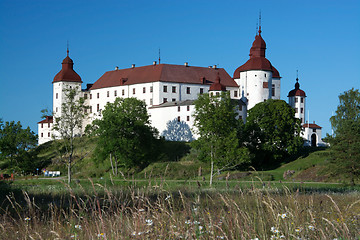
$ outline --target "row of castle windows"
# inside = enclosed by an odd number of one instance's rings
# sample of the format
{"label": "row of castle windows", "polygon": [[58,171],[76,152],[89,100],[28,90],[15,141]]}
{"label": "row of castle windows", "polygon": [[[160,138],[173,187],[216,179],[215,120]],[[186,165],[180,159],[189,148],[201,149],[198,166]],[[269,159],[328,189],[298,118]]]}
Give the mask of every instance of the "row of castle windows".
{"label": "row of castle windows", "polygon": [[[43,123],[41,123],[41,128],[43,128]],[[48,123],[48,128],[50,128],[50,123]]]}
{"label": "row of castle windows", "polygon": [[[41,137],[44,137],[44,135],[45,134],[41,133]],[[48,132],[48,137],[50,137],[50,132]]]}
{"label": "row of castle windows", "polygon": [[[298,101],[298,98],[296,96],[295,98],[295,103],[299,102]],[[301,98],[301,103],[304,103],[304,98],[301,97],[300,100]]]}
{"label": "row of castle windows", "polygon": [[[298,113],[298,108],[295,108],[295,113]],[[303,113],[303,108],[302,109],[301,107],[300,112]]]}
{"label": "row of castle windows", "polygon": [[[186,116],[186,121],[190,121],[190,116]],[[177,121],[180,122],[181,121],[181,117],[179,116],[178,115]]]}

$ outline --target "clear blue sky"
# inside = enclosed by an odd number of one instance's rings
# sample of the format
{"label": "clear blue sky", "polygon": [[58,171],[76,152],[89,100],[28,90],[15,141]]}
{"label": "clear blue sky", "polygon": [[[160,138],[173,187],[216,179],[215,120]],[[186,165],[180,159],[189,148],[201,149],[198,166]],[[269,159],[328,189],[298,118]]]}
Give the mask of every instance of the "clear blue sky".
{"label": "clear blue sky", "polygon": [[161,48],[162,63],[179,64],[186,62],[194,66],[207,66],[217,64],[228,72],[232,76],[235,69],[247,61],[250,47],[254,39],[259,10],[262,12],[262,35],[267,44],[267,57],[279,71],[282,77],[281,88],[281,98],[287,101],[287,94],[294,86],[298,68],[301,87],[307,94],[307,108],[310,112],[310,119],[323,127],[323,137],[332,130],[328,119],[337,107],[339,94],[354,87],[359,89],[360,77],[360,1],[335,1],[331,0],[321,1],[238,1],[204,1],[200,0],[184,1],[167,0],[139,1],[70,1],[66,0],[58,1],[41,0],[41,1],[0,0],[0,118],[6,121],[17,121],[37,132],[37,122],[41,120],[40,109],[52,108],[52,81],[56,73],[60,71],[62,61],[66,54],[66,42],[70,42],[70,57],[74,60],[76,72],[81,76],[84,83],[93,83],[105,72],[113,69],[117,66],[128,69],[134,62],[137,66],[147,65],[158,59],[158,48]]}

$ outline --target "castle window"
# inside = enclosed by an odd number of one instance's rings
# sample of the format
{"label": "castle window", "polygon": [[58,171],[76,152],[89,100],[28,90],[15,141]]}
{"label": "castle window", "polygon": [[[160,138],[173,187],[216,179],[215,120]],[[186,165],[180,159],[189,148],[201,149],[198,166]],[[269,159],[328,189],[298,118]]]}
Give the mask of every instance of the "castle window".
{"label": "castle window", "polygon": [[150,105],[153,105],[153,99],[151,97],[150,101]]}
{"label": "castle window", "polygon": [[175,102],[177,100],[174,98],[173,97],[172,102]]}
{"label": "castle window", "polygon": [[303,108],[301,108],[301,113],[303,113]]}
{"label": "castle window", "polygon": [[146,89],[147,88],[143,87],[143,93],[146,93]]}
{"label": "castle window", "polygon": [[50,137],[50,132],[48,132],[48,137]]}
{"label": "castle window", "polygon": [[187,116],[187,121],[190,121],[190,116]]}
{"label": "castle window", "polygon": [[154,92],[153,91],[153,86],[150,86],[150,93]]}
{"label": "castle window", "polygon": [[98,103],[97,105],[97,111],[99,111],[100,110],[99,105]]}
{"label": "castle window", "polygon": [[238,91],[234,91],[234,97],[238,97]]}
{"label": "castle window", "polygon": [[90,113],[92,113],[92,106],[90,106],[90,107],[89,110],[90,108]]}
{"label": "castle window", "polygon": [[266,73],[264,75],[266,78]]}
{"label": "castle window", "polygon": [[200,89],[200,94],[203,94],[203,90],[205,89],[201,88]]}
{"label": "castle window", "polygon": [[257,75],[254,76],[257,77]]}
{"label": "castle window", "polygon": [[133,89],[133,94],[135,94],[135,90],[136,91],[134,87]]}
{"label": "castle window", "polygon": [[122,90],[122,96],[126,95],[125,94],[125,90],[123,88]]}
{"label": "castle window", "polygon": [[173,86],[172,89],[172,93],[176,93],[176,86]]}
{"label": "castle window", "polygon": [[167,98],[163,98],[163,103],[166,103],[167,102]]}
{"label": "castle window", "polygon": [[275,86],[276,85],[272,84],[272,96],[275,96]]}
{"label": "castle window", "polygon": [[87,94],[84,94],[84,99],[87,99]]}
{"label": "castle window", "polygon": [[213,96],[213,92],[212,93],[211,91],[210,96]]}
{"label": "castle window", "polygon": [[303,119],[301,118],[300,117],[300,122],[303,123]]}
{"label": "castle window", "polygon": [[58,107],[56,107],[56,112],[58,112]]}
{"label": "castle window", "polygon": [[99,100],[99,93],[97,93],[97,97]]}
{"label": "castle window", "polygon": [[186,92],[188,94],[190,94],[190,87],[187,87]]}
{"label": "castle window", "polygon": [[41,133],[41,137],[43,137],[43,133]]}
{"label": "castle window", "polygon": [[242,111],[242,105],[239,105],[239,111]]}
{"label": "castle window", "polygon": [[48,128],[50,128],[50,123],[48,123]]}
{"label": "castle window", "polygon": [[297,97],[295,97],[295,103],[299,102],[298,101]]}
{"label": "castle window", "polygon": [[295,113],[298,113],[298,108],[295,108]]}
{"label": "castle window", "polygon": [[43,128],[43,123],[41,123],[41,128]]}
{"label": "castle window", "polygon": [[216,92],[216,96],[220,96],[220,93],[218,92]]}
{"label": "castle window", "polygon": [[56,99],[58,99],[58,93],[56,93]]}
{"label": "castle window", "polygon": [[180,106],[178,106],[178,112],[180,112]]}
{"label": "castle window", "polygon": [[313,129],[313,132],[316,133],[316,129]]}
{"label": "castle window", "polygon": [[190,111],[190,106],[187,106],[187,111]]}
{"label": "castle window", "polygon": [[114,91],[114,95],[116,98],[117,94],[117,90]]}
{"label": "castle window", "polygon": [[109,97],[109,91],[107,91],[107,97]]}
{"label": "castle window", "polygon": [[301,98],[301,103],[304,103],[304,98]]}
{"label": "castle window", "polygon": [[268,88],[268,82],[263,82],[263,88]]}
{"label": "castle window", "polygon": [[167,92],[167,86],[163,86],[163,92]]}
{"label": "castle window", "polygon": [[242,116],[239,116],[240,121],[242,118]]}
{"label": "castle window", "polygon": [[92,99],[92,94],[90,94],[90,99]]}
{"label": "castle window", "polygon": [[177,121],[180,122],[181,121],[180,116],[178,116]]}

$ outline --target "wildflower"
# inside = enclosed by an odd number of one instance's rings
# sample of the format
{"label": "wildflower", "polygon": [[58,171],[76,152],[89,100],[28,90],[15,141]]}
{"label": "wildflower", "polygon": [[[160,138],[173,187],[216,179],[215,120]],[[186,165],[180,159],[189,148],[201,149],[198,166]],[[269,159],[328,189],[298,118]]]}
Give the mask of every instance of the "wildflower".
{"label": "wildflower", "polygon": [[138,235],[137,234],[136,231],[133,231],[131,235],[134,236]]}
{"label": "wildflower", "polygon": [[194,224],[198,224],[196,225],[200,224],[200,222],[195,220],[193,223]]}
{"label": "wildflower", "polygon": [[145,220],[148,226],[149,226],[153,225],[153,220],[149,219],[147,219]]}
{"label": "wildflower", "polygon": [[282,235],[278,238],[286,238],[284,237],[286,236]]}
{"label": "wildflower", "polygon": [[186,224],[191,224],[191,221],[190,220],[186,220],[185,223]]}
{"label": "wildflower", "polygon": [[166,196],[165,201],[169,200],[171,197],[170,195],[167,195],[167,198]]}
{"label": "wildflower", "polygon": [[271,227],[271,232],[275,233],[279,233],[279,230],[275,227]]}
{"label": "wildflower", "polygon": [[137,211],[141,212],[144,212],[146,210],[142,208]]}
{"label": "wildflower", "polygon": [[295,228],[295,232],[299,233],[301,230],[300,228]]}
{"label": "wildflower", "polygon": [[287,215],[286,213],[282,214],[281,213],[281,218],[284,219],[288,216]]}
{"label": "wildflower", "polygon": [[105,235],[104,233],[100,233],[96,236],[101,237],[103,237],[104,239]]}
{"label": "wildflower", "polygon": [[28,221],[32,220],[30,219],[32,218],[27,217],[23,220]]}
{"label": "wildflower", "polygon": [[75,235],[71,235],[70,238],[75,238]]}
{"label": "wildflower", "polygon": [[311,230],[315,230],[315,227],[311,225],[310,225],[307,227]]}
{"label": "wildflower", "polygon": [[192,209],[194,210],[192,211],[196,211],[195,212],[199,209],[196,207]]}
{"label": "wildflower", "polygon": [[203,226],[200,226],[198,227],[200,231],[203,229]]}
{"label": "wildflower", "polygon": [[218,239],[225,239],[224,236],[217,236]]}
{"label": "wildflower", "polygon": [[259,238],[255,237],[257,238],[251,239],[252,240],[259,240]]}
{"label": "wildflower", "polygon": [[75,225],[75,229],[77,229],[81,230],[82,229],[81,225]]}

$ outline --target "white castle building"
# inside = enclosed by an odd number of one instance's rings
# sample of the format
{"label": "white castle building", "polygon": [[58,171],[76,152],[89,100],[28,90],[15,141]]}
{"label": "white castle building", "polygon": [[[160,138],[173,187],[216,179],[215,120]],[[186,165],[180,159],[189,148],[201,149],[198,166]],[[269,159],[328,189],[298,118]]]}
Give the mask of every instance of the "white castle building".
{"label": "white castle building", "polygon": [[[130,69],[116,69],[105,73],[93,84],[88,84],[83,90],[81,77],[73,70],[73,61],[69,56],[69,50],[62,64],[62,69],[53,79],[53,112],[55,116],[61,114],[61,107],[65,101],[65,89],[72,88],[78,91],[78,96],[85,98],[85,103],[89,108],[89,115],[83,125],[85,126],[101,116],[101,112],[109,102],[114,102],[117,97],[125,98],[134,97],[142,100],[146,103],[152,125],[162,133],[166,128],[167,122],[175,119],[180,122],[185,122],[192,130],[194,123],[193,115],[194,111],[194,105],[193,101],[197,99],[199,95],[205,93],[218,94],[222,91],[229,91],[232,99],[237,100],[239,107],[239,117],[246,121],[247,111],[258,103],[271,99],[280,99],[281,79],[280,74],[265,56],[266,44],[262,37],[260,28],[250,50],[250,58],[247,62],[236,69],[232,78],[223,68],[219,68],[215,65],[210,67],[202,67],[190,66],[187,62],[183,65],[162,64],[153,61],[152,65],[137,67],[133,64]],[[39,145],[51,140],[54,133],[52,129],[54,119],[51,115],[38,123]],[[289,92],[289,104],[296,109],[300,109],[295,116],[301,119],[303,124],[305,117],[305,95],[290,94]],[[321,140],[321,129],[317,143]],[[306,133],[304,137],[311,141],[312,137],[308,138]],[[310,129],[310,125],[304,127]]]}

